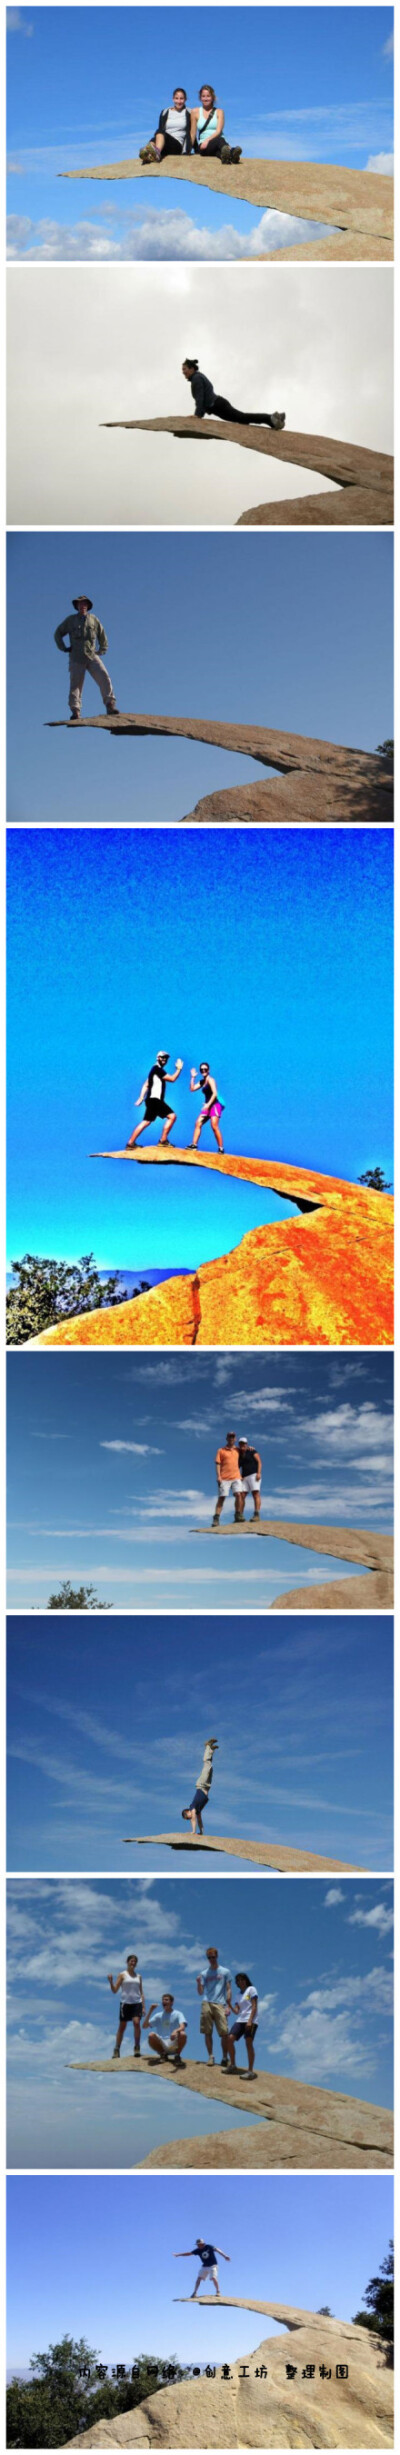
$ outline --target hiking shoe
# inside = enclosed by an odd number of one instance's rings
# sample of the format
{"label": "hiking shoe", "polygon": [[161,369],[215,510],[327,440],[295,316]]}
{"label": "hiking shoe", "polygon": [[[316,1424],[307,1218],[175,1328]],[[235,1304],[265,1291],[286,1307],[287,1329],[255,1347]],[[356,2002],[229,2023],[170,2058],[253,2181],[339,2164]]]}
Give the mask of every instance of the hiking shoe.
{"label": "hiking shoe", "polygon": [[140,2058],[141,2050],[140,2046],[135,2045],[134,2050],[134,2058]]}
{"label": "hiking shoe", "polygon": [[115,714],[119,714],[120,712],[114,699],[108,702],[106,706],[106,715]]}
{"label": "hiking shoe", "polygon": [[230,163],[232,157],[231,148],[227,142],[223,142],[221,146],[220,159],[223,163]]}
{"label": "hiking shoe", "polygon": [[286,421],[286,413],[281,413],[275,412],[271,417],[271,427],[277,431],[281,431],[284,429]]}
{"label": "hiking shoe", "polygon": [[208,2064],[208,2068],[215,2068],[215,2058],[213,2054],[212,2056],[207,2058]]}
{"label": "hiking shoe", "polygon": [[230,2062],[228,2057],[222,2057],[220,2067],[223,2070],[230,2070]]}
{"label": "hiking shoe", "polygon": [[155,161],[159,158],[157,155],[156,149],[153,143],[149,141],[146,145],[139,150],[139,158],[144,164]]}
{"label": "hiking shoe", "polygon": [[214,1515],[212,1522],[212,1529],[217,1529],[220,1523],[220,1519],[218,1515]]}
{"label": "hiking shoe", "polygon": [[76,722],[80,721],[80,710],[73,709],[70,714],[70,722]]}
{"label": "hiking shoe", "polygon": [[230,160],[233,164],[237,163],[241,160],[242,152],[242,148],[240,147],[230,148]]}
{"label": "hiking shoe", "polygon": [[113,2053],[112,2059],[120,2059],[120,2048],[115,2045]]}

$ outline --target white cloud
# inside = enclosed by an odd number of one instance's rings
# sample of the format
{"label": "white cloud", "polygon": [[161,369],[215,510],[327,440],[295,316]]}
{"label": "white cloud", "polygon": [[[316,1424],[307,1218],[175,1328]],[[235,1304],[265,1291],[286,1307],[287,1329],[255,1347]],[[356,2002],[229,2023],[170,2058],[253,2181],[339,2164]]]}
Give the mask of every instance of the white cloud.
{"label": "white cloud", "polygon": [[382,48],[382,58],[393,58],[394,52],[394,30],[389,35]]}
{"label": "white cloud", "polygon": [[240,232],[228,222],[215,231],[198,225],[178,205],[174,210],[149,206],[140,221],[137,212],[119,210],[117,231],[111,208],[98,213],[97,219],[82,219],[70,228],[49,216],[36,223],[27,216],[10,215],[8,229],[8,254],[10,259],[26,256],[35,261],[166,261],[201,262],[251,260],[262,254],[274,253],[286,246],[304,243],[330,235],[330,227],[321,222],[309,222],[271,209],[262,213],[247,233]]}
{"label": "white cloud", "polygon": [[27,18],[25,12],[16,7],[9,6],[6,12],[6,30],[10,33],[21,33],[25,36],[32,36],[34,30],[33,25]]}
{"label": "white cloud", "polygon": [[391,1411],[384,1412],[378,1409],[373,1402],[365,1401],[358,1407],[346,1402],[331,1409],[324,1409],[304,1421],[304,1427],[318,1445],[318,1449],[341,1452],[343,1457],[350,1453],[356,1460],[358,1469],[365,1464],[370,1472],[372,1452],[374,1461],[378,1452],[386,1457],[392,1453],[393,1439],[393,1425]]}
{"label": "white cloud", "polygon": [[324,1899],[324,1906],[331,1907],[335,1906],[344,1901],[345,1895],[339,1887],[332,1886],[329,1889]]}
{"label": "white cloud", "polygon": [[360,1908],[356,1909],[350,1917],[348,1923],[363,1926],[377,1930],[380,1934],[385,1935],[392,1931],[394,1923],[393,1913],[384,1902],[379,1902],[368,1911],[364,1911]]}
{"label": "white cloud", "polygon": [[394,172],[394,157],[393,152],[382,152],[375,155],[370,155],[367,162],[366,167],[367,171],[383,175],[392,176]]}
{"label": "white cloud", "polygon": [[119,1453],[124,1452],[132,1452],[140,1456],[162,1455],[163,1453],[160,1449],[147,1444],[140,1444],[133,1441],[116,1440],[102,1440],[99,1445],[106,1449]]}

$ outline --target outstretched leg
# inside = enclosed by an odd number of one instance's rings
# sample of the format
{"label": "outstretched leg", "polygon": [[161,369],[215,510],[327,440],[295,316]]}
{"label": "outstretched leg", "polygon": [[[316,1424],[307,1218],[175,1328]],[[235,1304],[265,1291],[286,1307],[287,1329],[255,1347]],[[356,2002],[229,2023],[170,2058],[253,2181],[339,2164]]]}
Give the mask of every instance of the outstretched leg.
{"label": "outstretched leg", "polygon": [[164,1126],[160,1140],[160,1147],[166,1144],[173,1128],[177,1120],[176,1112],[173,1111],[168,1121]]}
{"label": "outstretched leg", "polygon": [[128,1140],[125,1147],[127,1149],[133,1148],[138,1140],[140,1135],[146,1130],[147,1130],[151,1120],[145,1117],[134,1130],[131,1136]]}

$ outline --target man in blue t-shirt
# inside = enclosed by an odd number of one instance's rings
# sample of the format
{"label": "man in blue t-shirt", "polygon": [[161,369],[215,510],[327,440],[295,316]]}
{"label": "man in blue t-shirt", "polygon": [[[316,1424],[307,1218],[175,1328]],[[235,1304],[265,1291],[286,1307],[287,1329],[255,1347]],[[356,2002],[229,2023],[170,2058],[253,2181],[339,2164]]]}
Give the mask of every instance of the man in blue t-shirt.
{"label": "man in blue t-shirt", "polygon": [[222,2256],[230,2264],[230,2257],[223,2250],[203,2241],[201,2237],[197,2237],[196,2243],[193,2249],[173,2255],[177,2257],[198,2255],[201,2263],[193,2292],[190,2299],[196,2298],[202,2278],[212,2279],[217,2297],[221,2299],[218,2279],[217,2256]]}
{"label": "man in blue t-shirt", "polygon": [[199,1995],[203,1998],[200,2022],[200,2031],[205,2037],[209,2065],[214,2066],[213,2041],[213,2025],[221,2039],[222,2049],[221,2069],[230,2070],[227,2048],[228,2030],[227,2014],[231,2009],[231,1995],[232,1983],[230,1970],[219,1962],[218,1947],[208,1947],[206,1953],[206,1965],[197,1976],[197,1988]]}

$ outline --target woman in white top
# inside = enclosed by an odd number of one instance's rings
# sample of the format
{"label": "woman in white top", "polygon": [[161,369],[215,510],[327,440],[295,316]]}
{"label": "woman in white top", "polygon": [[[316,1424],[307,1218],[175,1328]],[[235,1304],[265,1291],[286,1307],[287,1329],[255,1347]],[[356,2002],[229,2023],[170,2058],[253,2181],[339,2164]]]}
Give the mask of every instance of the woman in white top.
{"label": "woman in white top", "polygon": [[240,1990],[240,1995],[233,2007],[236,2016],[233,2027],[228,2033],[227,2042],[231,2068],[236,2071],[235,2043],[244,2037],[246,2045],[249,2077],[254,2073],[254,2039],[258,2025],[258,1995],[247,1974],[243,1971],[236,1973],[236,1983]]}
{"label": "woman in white top", "polygon": [[129,1953],[125,1968],[114,1981],[112,1974],[108,1972],[108,1981],[114,1995],[121,1989],[121,1999],[119,2023],[113,2055],[113,2059],[118,2059],[121,2043],[127,2026],[132,2020],[134,2033],[134,2056],[140,2056],[140,2024],[145,2012],[145,2001],[141,1974],[138,1969],[137,1956]]}
{"label": "woman in white top", "polygon": [[160,112],[158,127],[153,137],[139,150],[139,157],[143,164],[160,162],[164,155],[178,155],[189,154],[191,150],[191,114],[187,104],[187,97],[185,89],[179,87],[173,90],[172,104]]}
{"label": "woman in white top", "polygon": [[217,156],[225,163],[236,163],[240,161],[242,148],[238,147],[232,148],[223,137],[224,121],[224,110],[217,105],[215,92],[211,85],[204,84],[200,89],[199,104],[191,113],[191,137],[194,152],[206,156]]}

